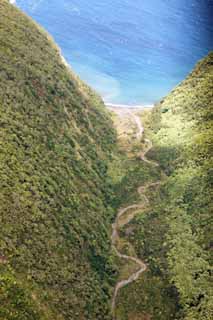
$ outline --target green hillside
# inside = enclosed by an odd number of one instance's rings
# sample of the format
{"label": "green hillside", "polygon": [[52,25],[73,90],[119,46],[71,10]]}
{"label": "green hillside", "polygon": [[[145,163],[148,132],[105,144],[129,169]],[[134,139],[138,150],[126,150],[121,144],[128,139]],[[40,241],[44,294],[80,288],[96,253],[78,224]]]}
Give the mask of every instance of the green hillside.
{"label": "green hillside", "polygon": [[[212,257],[213,209],[212,203],[213,195],[213,159],[213,52],[199,62],[191,74],[166,97],[150,111],[144,111],[141,116],[145,127],[145,137],[153,141],[153,147],[146,156],[151,160],[158,163],[159,167],[142,162],[138,156],[129,164],[129,168],[117,187],[122,202],[131,204],[135,201],[139,202],[137,187],[150,182],[158,181],[161,173],[161,186],[150,188],[146,195],[149,199],[150,206],[137,215],[122,231],[122,240],[131,243],[130,249],[134,248],[136,256],[147,263],[148,269],[137,281],[122,289],[119,294],[117,303],[116,320],[145,320],[149,319],[160,320],[208,320],[213,319],[213,295],[211,279],[213,256]],[[143,144],[137,148],[141,150]],[[152,170],[156,170],[157,176]]]}
{"label": "green hillside", "polygon": [[0,189],[0,319],[8,320],[51,319],[110,319],[110,308],[109,301],[114,272],[110,258],[110,224],[113,212],[109,204],[111,200],[111,183],[106,171],[115,139],[115,133],[110,119],[100,98],[67,69],[60,56],[60,52],[48,34],[6,0],[0,0]]}
{"label": "green hillside", "polygon": [[162,191],[165,196],[161,197],[163,204],[163,209],[157,209],[158,213],[165,216],[165,223],[168,228],[165,238],[166,253],[170,282],[174,284],[179,294],[179,301],[182,307],[183,318],[189,320],[195,320],[213,319],[213,293],[210,279],[213,259],[212,250],[213,218],[213,208],[212,204],[213,194],[213,80],[213,52],[199,62],[191,74],[176,88],[153,110],[150,121],[150,127],[152,131],[152,138],[155,146],[150,155],[160,162],[162,168],[168,175],[168,179]]}

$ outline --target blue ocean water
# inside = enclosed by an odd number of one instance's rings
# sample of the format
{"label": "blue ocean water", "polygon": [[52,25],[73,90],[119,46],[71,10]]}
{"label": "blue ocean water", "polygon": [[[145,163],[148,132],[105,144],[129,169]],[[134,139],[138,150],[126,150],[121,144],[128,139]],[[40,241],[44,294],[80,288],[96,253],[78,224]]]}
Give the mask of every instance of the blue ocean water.
{"label": "blue ocean water", "polygon": [[43,26],[54,38],[61,48],[65,58],[79,75],[102,95],[106,102],[121,104],[152,104],[165,95],[190,72],[195,63],[213,49],[213,28],[211,18],[213,14],[213,0],[59,0],[16,0],[17,5]]}

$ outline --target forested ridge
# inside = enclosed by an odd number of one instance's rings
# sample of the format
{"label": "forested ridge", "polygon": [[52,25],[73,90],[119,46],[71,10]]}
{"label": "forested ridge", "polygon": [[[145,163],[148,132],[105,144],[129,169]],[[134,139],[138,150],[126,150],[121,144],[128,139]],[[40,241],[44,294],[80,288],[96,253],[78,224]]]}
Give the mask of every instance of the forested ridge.
{"label": "forested ridge", "polygon": [[[141,201],[136,190],[140,185],[153,184],[146,193],[149,200],[150,206],[138,213],[120,233],[122,237],[124,252],[132,255],[132,248],[135,248],[135,255],[145,262],[148,267],[146,272],[135,282],[120,290],[117,300],[117,319],[127,320],[131,319],[180,320],[209,320],[213,318],[212,265],[212,222],[213,177],[212,173],[213,139],[213,55],[211,52],[207,57],[200,61],[185,80],[151,110],[144,110],[140,116],[145,128],[145,136],[141,143],[146,147],[146,138],[152,141],[153,145],[146,158],[158,163],[159,167],[154,168],[151,164],[141,162],[140,145],[133,146],[134,158],[121,162],[126,166],[125,171],[117,183],[116,190],[118,205],[123,206]],[[125,266],[120,261],[120,270],[127,270]],[[155,183],[160,180],[161,184],[157,187]],[[117,174],[121,172],[119,163]]]}
{"label": "forested ridge", "polygon": [[107,173],[107,167],[112,154],[115,135],[111,120],[100,98],[68,69],[61,59],[60,52],[49,35],[16,8],[7,1],[1,0],[0,5],[0,319],[27,319],[110,319],[110,297],[114,271],[110,258],[110,225],[113,211],[109,204],[112,192],[111,183]]}
{"label": "forested ridge", "polygon": [[213,315],[213,296],[211,276],[213,258],[212,254],[213,212],[213,135],[213,53],[211,52],[207,57],[200,61],[190,75],[165,98],[153,111],[149,121],[154,147],[150,155],[159,161],[168,178],[162,190],[163,194],[162,200],[164,206],[162,210],[165,215],[165,222],[168,227],[163,243],[167,248],[167,259],[170,282],[174,284],[177,289],[184,319],[190,320],[195,319],[199,320],[212,319]]}

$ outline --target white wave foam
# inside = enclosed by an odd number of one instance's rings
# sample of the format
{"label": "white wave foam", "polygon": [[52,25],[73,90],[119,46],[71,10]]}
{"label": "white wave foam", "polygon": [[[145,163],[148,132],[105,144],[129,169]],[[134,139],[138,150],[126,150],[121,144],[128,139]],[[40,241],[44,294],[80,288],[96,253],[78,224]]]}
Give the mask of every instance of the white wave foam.
{"label": "white wave foam", "polygon": [[69,69],[71,69],[71,68],[67,61],[61,53],[61,49],[60,51],[60,57],[61,59],[63,64]]}
{"label": "white wave foam", "polygon": [[16,0],[9,0],[10,3],[14,5],[16,4]]}
{"label": "white wave foam", "polygon": [[129,108],[138,109],[147,108],[151,108],[155,106],[151,104],[152,105],[135,105],[119,104],[109,103],[105,101],[106,102],[104,102],[107,107],[122,108]]}

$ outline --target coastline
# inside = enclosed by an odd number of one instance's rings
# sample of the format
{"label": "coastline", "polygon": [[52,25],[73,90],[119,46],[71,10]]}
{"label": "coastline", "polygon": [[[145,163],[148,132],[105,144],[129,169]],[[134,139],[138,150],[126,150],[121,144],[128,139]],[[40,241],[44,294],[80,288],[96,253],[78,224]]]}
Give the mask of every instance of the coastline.
{"label": "coastline", "polygon": [[121,104],[117,104],[106,102],[104,101],[105,106],[109,108],[122,109],[120,108],[127,109],[137,109],[152,108],[154,107],[154,104],[146,105],[131,105]]}

